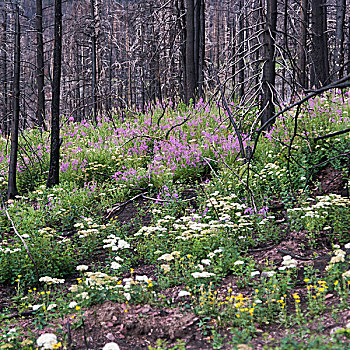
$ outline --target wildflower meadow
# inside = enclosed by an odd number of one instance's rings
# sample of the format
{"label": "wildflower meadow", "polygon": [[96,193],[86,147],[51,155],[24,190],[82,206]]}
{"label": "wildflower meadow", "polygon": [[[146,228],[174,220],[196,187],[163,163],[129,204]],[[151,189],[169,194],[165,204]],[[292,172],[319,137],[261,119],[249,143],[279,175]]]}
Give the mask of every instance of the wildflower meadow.
{"label": "wildflower meadow", "polygon": [[[263,349],[350,349],[350,263],[349,132],[319,140],[320,136],[336,133],[350,126],[350,99],[348,93],[333,91],[307,101],[299,111],[292,109],[279,116],[271,129],[257,136],[257,109],[246,110],[231,102],[226,110],[222,104],[200,100],[192,106],[157,105],[144,113],[108,116],[100,115],[96,124],[86,120],[77,123],[72,116],[63,116],[61,129],[60,184],[49,189],[45,185],[49,164],[49,133],[39,129],[24,131],[21,136],[18,163],[18,197],[3,203],[0,219],[0,349]],[[9,146],[3,137],[0,141],[0,191],[6,193]],[[242,130],[241,143],[230,120],[230,113]],[[254,157],[242,158],[242,146],[245,151],[254,150]]]}

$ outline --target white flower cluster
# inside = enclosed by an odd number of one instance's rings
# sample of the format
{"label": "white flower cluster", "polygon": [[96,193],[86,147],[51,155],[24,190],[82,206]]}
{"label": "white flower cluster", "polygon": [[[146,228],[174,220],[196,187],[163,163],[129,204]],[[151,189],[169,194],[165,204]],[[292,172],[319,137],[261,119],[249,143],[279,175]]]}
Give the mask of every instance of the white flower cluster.
{"label": "white flower cluster", "polygon": [[108,238],[103,240],[104,243],[108,243],[103,246],[104,250],[105,249],[111,248],[112,251],[116,251],[130,248],[130,244],[124,240],[123,240],[119,237],[113,234],[112,234],[107,237]]}
{"label": "white flower cluster", "polygon": [[180,256],[180,252],[178,251],[173,251],[173,252],[169,254],[170,253],[166,253],[161,256],[157,259],[158,261],[163,260],[168,262],[174,260],[176,256],[178,257]]}
{"label": "white flower cluster", "polygon": [[79,238],[84,238],[89,237],[89,236],[98,234],[100,232],[96,229],[92,228],[84,230],[80,230],[76,233],[79,235]]}
{"label": "white flower cluster", "polygon": [[55,334],[51,333],[47,333],[40,335],[40,336],[37,340],[37,345],[39,348],[40,349],[54,349],[56,344],[58,343],[57,337]]}
{"label": "white flower cluster", "polygon": [[214,251],[209,253],[208,256],[209,258],[213,258],[214,257],[218,254],[223,252],[223,249],[219,248],[215,250]]}
{"label": "white flower cluster", "polygon": [[43,282],[49,285],[54,284],[62,284],[66,281],[63,279],[61,279],[53,278],[49,276],[44,276],[39,279],[40,282]]}
{"label": "white flower cluster", "polygon": [[108,274],[100,272],[86,272],[84,275],[88,277],[85,280],[85,284],[88,286],[102,286],[111,282],[118,282],[118,278],[117,277],[109,276]]}
{"label": "white flower cluster", "polygon": [[76,232],[79,234],[79,238],[85,238],[99,233],[99,229],[105,229],[107,225],[100,225],[96,223],[94,223],[92,218],[87,218],[83,217],[83,222],[79,222],[74,224],[74,227],[80,229]]}
{"label": "white flower cluster", "polygon": [[282,271],[290,268],[295,268],[297,265],[297,261],[290,256],[291,255],[287,255],[283,257],[282,265],[284,265],[278,268]]}
{"label": "white flower cluster", "polygon": [[0,252],[4,253],[5,254],[13,254],[19,252],[23,251],[19,248],[9,249],[11,248],[5,247],[7,248],[2,248],[0,244]]}
{"label": "white flower cluster", "polygon": [[[346,253],[344,250],[340,249],[340,246],[338,245],[334,245],[333,248],[335,248],[334,253],[333,251],[334,255],[331,259],[328,266],[326,268],[327,271],[333,268],[335,264],[343,262],[345,262],[345,259]],[[348,244],[344,247],[348,246]]]}
{"label": "white flower cluster", "polygon": [[44,227],[46,228],[39,229],[38,232],[39,233],[49,237],[53,237],[56,232],[57,231],[53,228],[49,227]]}
{"label": "white flower cluster", "polygon": [[[217,215],[217,220],[213,220],[210,213],[201,215],[197,213],[192,213],[176,219],[170,215],[156,221],[156,226],[142,227],[134,236],[143,236],[156,235],[160,237],[164,236],[165,231],[176,235],[174,239],[186,241],[195,238],[200,238],[218,234],[219,230],[228,228],[234,232],[239,232],[252,231],[254,223],[251,215],[243,215],[244,209],[247,208],[245,204],[237,203],[238,200],[236,195],[232,194],[228,196],[220,196],[218,191],[210,193],[210,197],[206,202],[207,209],[214,207]],[[152,212],[159,213],[156,209]]]}
{"label": "white flower cluster", "polygon": [[112,342],[105,344],[102,350],[120,350],[120,347],[115,342]]}
{"label": "white flower cluster", "polygon": [[311,205],[307,202],[311,202],[315,200],[314,198],[308,198],[306,202],[302,204],[307,205],[299,208],[287,209],[288,214],[295,212],[301,212],[299,211],[305,212],[304,216],[300,217],[311,217],[320,218],[321,213],[322,215],[328,214],[328,211],[334,206],[348,207],[350,205],[350,201],[349,199],[336,194],[330,194],[325,196],[317,196],[315,204]]}
{"label": "white flower cluster", "polygon": [[166,232],[167,230],[166,228],[159,226],[148,226],[150,227],[143,226],[138,232],[133,235],[136,236],[140,236],[142,235],[147,236],[154,233],[159,232]]}
{"label": "white flower cluster", "polygon": [[[132,286],[137,285],[141,285],[142,287],[146,287],[152,284],[152,279],[145,275],[137,275],[132,278],[125,278],[121,280],[116,277],[110,276],[108,274],[100,272],[85,272],[85,282],[78,285],[73,285],[69,288],[70,292],[74,293],[78,293],[75,297],[79,299],[85,300],[90,298],[89,292],[96,290],[100,291],[103,290],[114,290],[114,293],[119,293],[124,296],[126,300],[130,300],[132,295]],[[74,308],[78,304],[74,301],[69,304],[69,308]]]}
{"label": "white flower cluster", "polygon": [[191,273],[192,277],[197,278],[195,279],[200,278],[208,278],[216,275],[214,274],[216,273],[205,272],[207,271],[203,271],[201,272],[195,272]]}
{"label": "white flower cluster", "polygon": [[76,268],[77,271],[86,271],[90,268],[86,265],[78,265]]}

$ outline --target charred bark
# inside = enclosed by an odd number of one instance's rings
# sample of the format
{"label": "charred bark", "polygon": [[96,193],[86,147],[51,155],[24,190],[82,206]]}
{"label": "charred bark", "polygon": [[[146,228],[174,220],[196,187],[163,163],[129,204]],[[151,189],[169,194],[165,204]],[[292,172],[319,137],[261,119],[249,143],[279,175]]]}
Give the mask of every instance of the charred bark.
{"label": "charred bark", "polygon": [[54,36],[55,41],[54,45],[53,79],[52,90],[51,124],[51,137],[50,160],[49,172],[47,182],[47,187],[51,187],[55,185],[59,184],[59,172],[60,166],[59,162],[60,158],[60,124],[59,126],[60,118],[60,95],[61,73],[62,40],[62,0],[55,0],[55,13]]}

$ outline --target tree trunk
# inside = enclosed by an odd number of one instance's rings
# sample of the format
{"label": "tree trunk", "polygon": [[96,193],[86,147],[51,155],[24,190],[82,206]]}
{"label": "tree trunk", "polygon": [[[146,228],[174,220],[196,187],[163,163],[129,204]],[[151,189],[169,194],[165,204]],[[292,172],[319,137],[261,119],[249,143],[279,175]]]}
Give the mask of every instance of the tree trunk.
{"label": "tree trunk", "polygon": [[54,36],[54,51],[53,74],[52,97],[51,120],[51,137],[50,164],[47,182],[47,187],[51,187],[55,185],[59,184],[59,170],[60,166],[59,162],[60,154],[60,128],[59,124],[60,118],[60,94],[61,72],[62,39],[62,0],[55,0],[55,13]]}
{"label": "tree trunk", "polygon": [[299,72],[299,83],[302,88],[307,89],[308,85],[307,83],[306,62],[307,35],[308,21],[308,8],[309,0],[301,0],[300,21],[300,26],[299,30],[300,36],[300,41],[298,50],[299,54],[298,64]]}
{"label": "tree trunk", "polygon": [[[82,113],[81,106],[82,105],[81,100],[81,86],[80,82],[81,78],[81,59],[82,59],[81,55],[81,51],[78,40],[76,40],[75,43],[75,65],[76,63],[75,70],[75,84],[76,82],[75,91],[75,97],[76,101],[75,106],[75,117],[77,122],[80,122],[82,118],[81,117]],[[84,80],[83,83],[84,85]]]}
{"label": "tree trunk", "polygon": [[36,25],[37,47],[36,53],[37,67],[36,78],[38,95],[37,106],[37,120],[39,127],[43,127],[46,131],[45,116],[45,102],[44,79],[44,55],[43,32],[43,19],[42,0],[36,0]]}
{"label": "tree trunk", "polygon": [[350,75],[350,15],[348,18],[348,35],[347,52],[347,57],[348,61],[347,66],[347,75]]}
{"label": "tree trunk", "polygon": [[177,23],[180,33],[180,52],[181,58],[179,61],[179,67],[178,78],[180,90],[180,95],[183,101],[187,101],[187,97],[186,68],[186,35],[187,37],[186,30],[186,19],[185,15],[186,13],[184,4],[184,0],[176,0],[177,18]]}
{"label": "tree trunk", "polygon": [[336,42],[334,55],[335,65],[335,70],[336,74],[334,76],[335,80],[343,77],[343,71],[344,58],[343,60],[344,54],[343,46],[344,44],[344,24],[345,18],[346,0],[336,0],[336,31],[335,36]]}
{"label": "tree trunk", "polygon": [[[277,0],[267,1],[267,15],[266,26],[264,36],[264,59],[265,61],[263,69],[262,86],[263,89],[262,104],[263,111],[261,119],[261,123],[262,125],[272,118],[275,112],[274,102],[275,88],[275,75],[276,77],[275,68],[275,40],[276,36],[277,14]],[[270,128],[274,121],[273,119],[265,128],[266,129]]]}
{"label": "tree trunk", "polygon": [[18,132],[19,126],[20,104],[20,61],[21,57],[20,36],[20,29],[19,8],[17,3],[16,6],[15,29],[14,62],[14,81],[13,85],[14,89],[13,94],[13,115],[11,131],[11,144],[10,159],[8,181],[8,191],[7,195],[8,199],[13,199],[18,193],[16,182],[17,165],[18,147]]}
{"label": "tree trunk", "polygon": [[200,23],[199,34],[199,52],[198,73],[198,97],[203,97],[204,93],[203,92],[204,74],[205,56],[205,4],[204,0],[200,0],[200,15],[199,19]]}
{"label": "tree trunk", "polygon": [[239,97],[242,98],[244,94],[245,89],[244,82],[244,55],[245,53],[244,44],[244,2],[245,1],[241,0],[239,2],[239,25],[238,46],[238,55],[239,59],[238,64],[238,73],[239,93]]}
{"label": "tree trunk", "polygon": [[2,69],[2,75],[3,99],[3,104],[2,106],[3,118],[1,122],[1,130],[3,134],[7,136],[9,133],[10,126],[8,120],[8,93],[7,88],[8,90],[7,71],[7,50],[6,46],[7,40],[7,15],[6,8],[4,8],[3,11],[2,35],[1,37],[2,65],[1,63]]}
{"label": "tree trunk", "polygon": [[195,77],[194,54],[194,0],[186,0],[186,43],[186,103],[188,104],[190,101],[195,99],[195,92],[196,84]]}
{"label": "tree trunk", "polygon": [[95,0],[91,0],[91,6],[92,28],[92,38],[91,36],[92,44],[92,53],[91,51],[92,57],[91,56],[92,62],[92,94],[93,116],[93,120],[96,125],[97,121],[97,91],[96,87],[97,83],[97,72],[96,51],[96,33],[95,12]]}
{"label": "tree trunk", "polygon": [[327,83],[329,75],[328,49],[326,28],[327,30],[327,15],[326,0],[312,0],[312,52],[311,56],[312,60],[311,81],[310,83],[312,87],[318,88]]}

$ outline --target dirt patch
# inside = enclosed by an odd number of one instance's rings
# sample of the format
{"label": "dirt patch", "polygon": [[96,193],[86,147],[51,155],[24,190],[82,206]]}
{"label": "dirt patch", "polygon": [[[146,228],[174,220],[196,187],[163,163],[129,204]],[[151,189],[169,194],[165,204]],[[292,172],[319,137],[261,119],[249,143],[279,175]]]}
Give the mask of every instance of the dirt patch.
{"label": "dirt patch", "polygon": [[[137,219],[141,225],[146,226],[150,225],[152,218],[152,214],[150,210],[150,200],[140,197],[132,201],[125,203],[127,204],[120,203],[116,203],[113,210],[107,213],[104,217],[106,221],[117,221],[122,225],[131,224],[135,224]],[[131,231],[134,227],[132,226],[128,229]]]}
{"label": "dirt patch", "polygon": [[133,349],[147,349],[149,345],[154,345],[158,339],[166,340],[169,344],[175,344],[178,339],[184,341],[187,345],[186,349],[211,349],[198,331],[198,324],[199,318],[191,312],[183,312],[177,308],[163,308],[160,310],[148,305],[138,305],[116,304],[109,301],[101,305],[93,306],[84,313],[86,320],[83,326],[77,329],[71,331],[72,343],[70,348],[79,349],[86,349],[86,342],[89,349],[100,349],[106,342],[116,341],[122,350]]}
{"label": "dirt patch", "polygon": [[347,181],[344,177],[341,171],[337,170],[329,164],[328,166],[320,170],[316,176],[315,175],[314,181],[320,184],[319,188],[314,188],[314,195],[324,195],[332,193],[333,194],[338,194],[348,198],[349,192]]}

